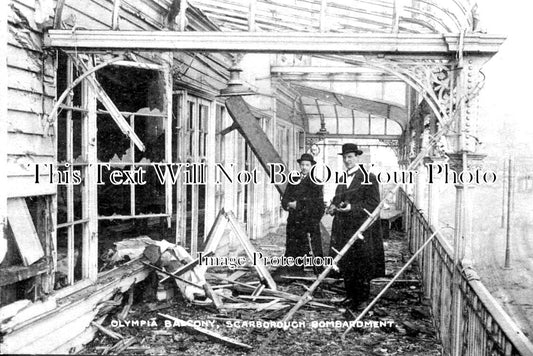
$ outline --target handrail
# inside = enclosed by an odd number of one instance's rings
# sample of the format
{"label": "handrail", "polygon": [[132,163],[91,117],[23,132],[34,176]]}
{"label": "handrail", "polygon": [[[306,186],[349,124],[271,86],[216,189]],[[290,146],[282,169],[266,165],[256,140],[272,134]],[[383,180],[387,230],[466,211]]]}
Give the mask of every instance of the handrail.
{"label": "handrail", "polygon": [[[471,268],[460,263],[457,265],[462,309],[458,331],[451,317],[453,288],[456,288],[452,279],[454,266],[453,261],[453,250],[449,243],[439,234],[418,258],[419,267],[422,277],[422,284],[425,298],[430,299],[434,324],[444,349],[444,355],[456,354],[477,356],[508,355],[517,355],[528,356],[533,355],[533,345],[527,338],[516,324],[486,288]],[[408,195],[400,188],[397,201],[400,209],[404,211],[405,227],[411,251],[416,251],[434,232],[427,220]],[[461,341],[461,350],[453,350],[453,341],[458,333]]]}

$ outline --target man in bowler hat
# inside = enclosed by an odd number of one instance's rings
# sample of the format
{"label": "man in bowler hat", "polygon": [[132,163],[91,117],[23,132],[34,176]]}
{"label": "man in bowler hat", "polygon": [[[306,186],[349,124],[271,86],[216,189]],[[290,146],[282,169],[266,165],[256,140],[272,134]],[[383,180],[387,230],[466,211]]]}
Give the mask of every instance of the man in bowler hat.
{"label": "man in bowler hat", "polygon": [[[363,184],[364,176],[358,165],[358,158],[363,152],[359,150],[356,144],[348,143],[342,146],[343,163],[346,169],[346,182],[338,185],[333,199],[327,213],[335,216],[332,225],[332,238],[331,245],[336,251],[340,251],[368,217],[367,211],[371,213],[378,205],[380,201],[379,187],[375,175],[369,172],[369,180],[371,184]],[[382,237],[381,224],[379,218],[363,233],[364,239],[358,239],[339,262],[339,266],[344,279],[348,306],[356,309],[363,307],[369,296],[370,280],[385,275],[384,251]],[[331,254],[335,257],[336,253],[332,250]]]}
{"label": "man in bowler hat", "polygon": [[[289,211],[286,230],[286,246],[285,257],[294,257],[310,255],[310,246],[307,234],[310,234],[313,255],[323,257],[320,227],[320,221],[324,212],[323,187],[313,182],[309,175],[312,168],[316,163],[313,156],[305,152],[298,161],[300,168],[300,178],[296,184],[288,184],[281,202],[283,209]],[[303,267],[295,267],[287,269],[297,274],[303,272]]]}

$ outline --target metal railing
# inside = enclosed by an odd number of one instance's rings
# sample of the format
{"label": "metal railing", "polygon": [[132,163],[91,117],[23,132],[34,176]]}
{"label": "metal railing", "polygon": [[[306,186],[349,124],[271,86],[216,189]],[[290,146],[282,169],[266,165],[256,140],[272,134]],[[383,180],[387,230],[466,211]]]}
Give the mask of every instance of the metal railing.
{"label": "metal railing", "polygon": [[[454,273],[453,250],[449,243],[438,233],[433,240],[418,257],[419,268],[421,273],[424,296],[430,300],[434,324],[443,347],[443,355],[470,355],[474,356],[495,355],[533,355],[533,345],[480,281],[475,271],[458,264],[454,284]],[[400,188],[397,199],[397,205],[404,213],[404,225],[411,252],[416,251],[434,232],[426,218],[406,193]],[[460,289],[460,301],[461,309],[459,324],[452,319],[454,285],[458,285]],[[459,338],[459,350],[455,350],[456,337]]]}

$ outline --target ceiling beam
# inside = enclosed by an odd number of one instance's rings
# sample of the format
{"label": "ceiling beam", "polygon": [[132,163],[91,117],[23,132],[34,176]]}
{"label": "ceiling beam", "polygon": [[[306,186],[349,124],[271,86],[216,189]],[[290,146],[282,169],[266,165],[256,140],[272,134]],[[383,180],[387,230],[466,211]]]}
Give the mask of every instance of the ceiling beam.
{"label": "ceiling beam", "polygon": [[377,82],[404,82],[399,78],[389,74],[378,71],[360,67],[350,66],[271,66],[271,73],[282,77],[286,81],[333,81],[352,82],[356,81]]}
{"label": "ceiling beam", "polygon": [[319,134],[315,134],[307,133],[307,138],[335,139],[368,139],[391,140],[399,140],[401,137],[401,135],[393,135],[371,134],[342,134],[330,133],[321,135]]}
{"label": "ceiling beam", "polygon": [[[113,50],[127,49],[159,51],[170,51],[175,50],[186,51],[265,52],[358,54],[383,54],[392,53],[396,54],[425,55],[431,54],[454,55],[459,48],[459,34],[397,34],[337,33],[281,32],[190,32],[164,31],[121,31],[99,30],[49,30],[45,37],[45,43],[48,47],[73,48],[80,50],[102,49]],[[464,52],[491,55],[497,52],[506,37],[502,36],[475,33],[466,35],[464,39]]]}
{"label": "ceiling beam", "polygon": [[398,123],[402,129],[406,128],[407,120],[407,111],[405,107],[377,100],[373,100],[354,96],[341,94],[330,91],[323,90],[300,85],[291,84],[292,88],[298,91],[300,95],[310,97],[320,101],[338,105],[353,110],[360,111],[390,119]]}

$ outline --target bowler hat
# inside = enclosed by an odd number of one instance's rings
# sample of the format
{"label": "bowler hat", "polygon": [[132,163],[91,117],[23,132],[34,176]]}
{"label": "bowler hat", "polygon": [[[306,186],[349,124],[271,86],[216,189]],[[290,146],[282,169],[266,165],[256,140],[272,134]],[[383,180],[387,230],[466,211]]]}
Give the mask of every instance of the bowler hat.
{"label": "bowler hat", "polygon": [[342,152],[338,154],[341,155],[342,155],[353,152],[357,155],[362,155],[363,153],[363,151],[359,150],[357,145],[352,143],[347,143],[342,145]]}
{"label": "bowler hat", "polygon": [[301,155],[300,159],[297,160],[298,164],[299,163],[302,161],[307,161],[311,162],[312,165],[315,165],[316,163],[316,161],[314,159],[313,155],[312,155],[308,153],[305,153]]}

